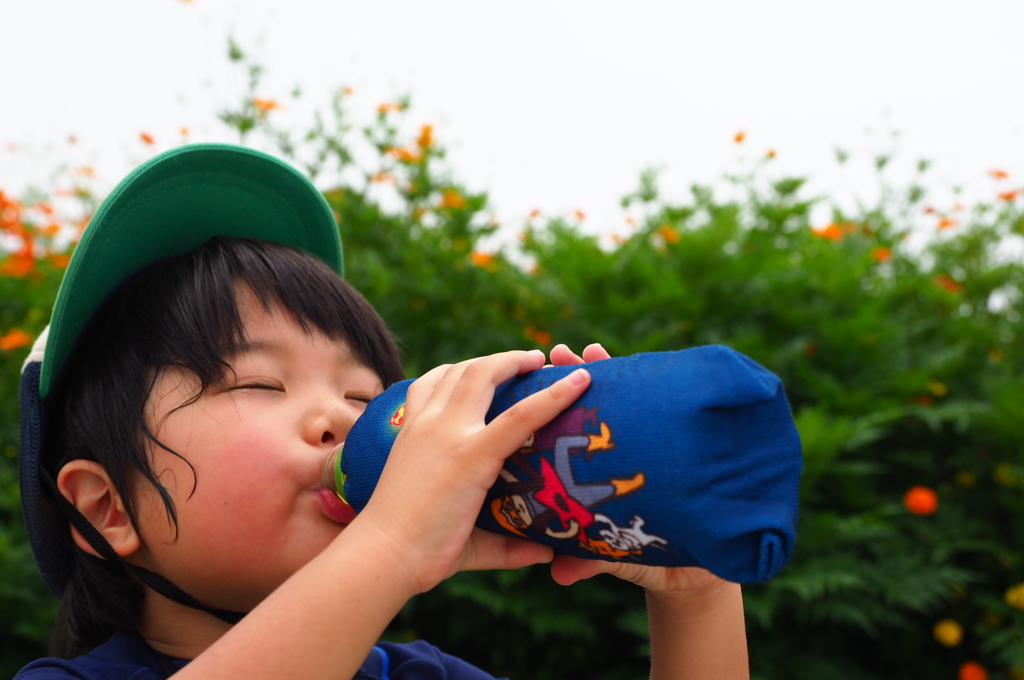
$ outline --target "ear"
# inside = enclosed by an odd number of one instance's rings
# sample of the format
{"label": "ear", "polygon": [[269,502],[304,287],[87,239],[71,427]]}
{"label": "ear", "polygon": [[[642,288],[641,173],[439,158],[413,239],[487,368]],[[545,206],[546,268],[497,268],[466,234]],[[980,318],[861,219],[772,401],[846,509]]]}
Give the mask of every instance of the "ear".
{"label": "ear", "polygon": [[[130,555],[141,547],[141,541],[126,512],[122,500],[109,476],[100,464],[86,460],[73,460],[63,466],[58,474],[57,483],[60,493],[72,503],[89,523],[93,525],[112,547],[117,554],[123,557]],[[99,556],[97,552],[73,525],[71,529],[73,540],[81,549],[93,555]]]}

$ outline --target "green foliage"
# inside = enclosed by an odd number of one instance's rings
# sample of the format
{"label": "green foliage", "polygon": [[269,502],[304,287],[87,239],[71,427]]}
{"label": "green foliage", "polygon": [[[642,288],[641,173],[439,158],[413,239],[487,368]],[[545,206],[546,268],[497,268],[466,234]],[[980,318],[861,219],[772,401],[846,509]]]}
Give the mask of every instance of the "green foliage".
{"label": "green foliage", "polygon": [[[643,217],[615,242],[585,233],[571,219],[528,220],[514,245],[488,246],[495,232],[516,228],[492,223],[487,198],[453,177],[431,127],[409,128],[408,99],[381,106],[367,125],[351,122],[345,92],[300,135],[274,127],[274,107],[254,99],[262,71],[233,45],[231,57],[249,76],[249,90],[238,108],[221,116],[247,143],[271,149],[328,184],[324,194],[337,214],[345,245],[347,278],[379,309],[400,340],[410,376],[437,364],[515,347],[601,342],[616,355],[723,342],[745,353],[783,377],[804,445],[800,532],[794,559],[774,580],[745,589],[752,669],[757,679],[954,677],[964,661],[978,661],[995,673],[1024,667],[1024,603],[1006,593],[1024,581],[1024,418],[1024,354],[1020,341],[1020,307],[1024,270],[1020,263],[1021,201],[1007,196],[959,213],[957,227],[932,232],[939,220],[926,212],[929,161],[921,161],[910,187],[894,186],[885,175],[899,159],[881,153],[873,161],[884,189],[879,202],[848,213],[834,207],[831,225],[811,225],[811,209],[826,199],[807,198],[804,177],[776,177],[768,157],[710,186],[693,186],[686,201],[663,200],[656,171],[645,172],[622,204]],[[607,577],[559,589],[541,568],[509,573],[459,575],[410,603],[387,632],[391,639],[424,638],[501,676],[630,678],[646,676],[643,600],[640,590]],[[37,656],[53,606],[34,574],[16,502],[16,377],[25,349],[0,353],[0,437],[0,611],[2,671]],[[16,327],[36,334],[45,323],[60,271],[43,264],[26,276],[1,276],[0,336]],[[938,494],[935,513],[914,515],[902,501],[911,487],[927,487]],[[957,622],[963,640],[946,647],[932,631],[941,620]],[[847,163],[851,155],[837,149],[837,162]]]}

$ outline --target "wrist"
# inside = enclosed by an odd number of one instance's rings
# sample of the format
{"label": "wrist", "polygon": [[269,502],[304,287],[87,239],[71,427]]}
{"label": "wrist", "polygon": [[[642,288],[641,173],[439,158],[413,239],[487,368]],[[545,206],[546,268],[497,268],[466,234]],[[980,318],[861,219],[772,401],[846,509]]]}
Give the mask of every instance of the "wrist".
{"label": "wrist", "polygon": [[645,593],[649,609],[652,613],[657,612],[673,618],[686,619],[700,618],[717,612],[735,607],[738,601],[742,607],[742,596],[740,584],[722,580],[716,580],[700,587],[677,590],[658,590],[646,589]]}

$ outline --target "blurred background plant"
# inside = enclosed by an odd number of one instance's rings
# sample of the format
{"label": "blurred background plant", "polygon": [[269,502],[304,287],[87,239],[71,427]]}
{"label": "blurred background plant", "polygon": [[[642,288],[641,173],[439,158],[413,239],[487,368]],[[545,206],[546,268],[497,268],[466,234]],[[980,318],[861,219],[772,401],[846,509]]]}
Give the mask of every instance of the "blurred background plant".
{"label": "blurred background plant", "polygon": [[[262,68],[232,43],[229,58],[247,74],[248,90],[220,118],[245,143],[287,158],[318,181],[336,214],[345,244],[346,276],[378,308],[401,342],[410,377],[435,365],[508,348],[601,342],[615,355],[723,343],[743,352],[783,377],[806,454],[798,545],[793,561],[773,581],[745,588],[753,677],[761,679],[1024,677],[1024,484],[1023,353],[1020,345],[1024,208],[1019,185],[1001,169],[979,170],[979,181],[991,183],[991,200],[967,206],[929,203],[929,162],[916,162],[910,185],[896,183],[887,173],[902,159],[881,154],[873,159],[882,191],[877,200],[852,210],[833,207],[828,223],[812,223],[812,207],[832,205],[828,198],[805,196],[805,178],[778,175],[773,152],[733,169],[709,186],[694,185],[685,200],[663,200],[657,171],[647,171],[621,205],[630,216],[619,234],[593,235],[581,227],[586,215],[531,215],[523,224],[497,224],[485,195],[453,175],[433,126],[411,121],[409,96],[380,104],[367,125],[354,125],[344,88],[301,134],[275,124],[275,115],[289,102],[260,96]],[[590,677],[596,680],[646,677],[646,629],[642,593],[609,577],[560,589],[538,568],[506,573],[462,574],[409,604],[387,632],[392,640],[423,638],[498,675],[538,678]],[[17,376],[30,342],[45,325],[70,247],[96,203],[88,169],[76,169],[53,195],[0,196],[3,238],[0,242],[0,409],[0,673],[8,674],[42,653],[55,605],[36,574],[21,524],[17,492]]]}

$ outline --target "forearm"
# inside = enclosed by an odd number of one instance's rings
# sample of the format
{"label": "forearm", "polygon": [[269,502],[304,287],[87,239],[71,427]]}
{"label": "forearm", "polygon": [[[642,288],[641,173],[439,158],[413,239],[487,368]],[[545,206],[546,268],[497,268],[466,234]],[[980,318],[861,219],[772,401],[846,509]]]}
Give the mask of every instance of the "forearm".
{"label": "forearm", "polygon": [[749,670],[742,597],[739,584],[721,582],[710,590],[698,593],[660,593],[648,591],[647,597],[651,646],[651,680],[684,680],[688,679],[745,680],[749,677]]}

